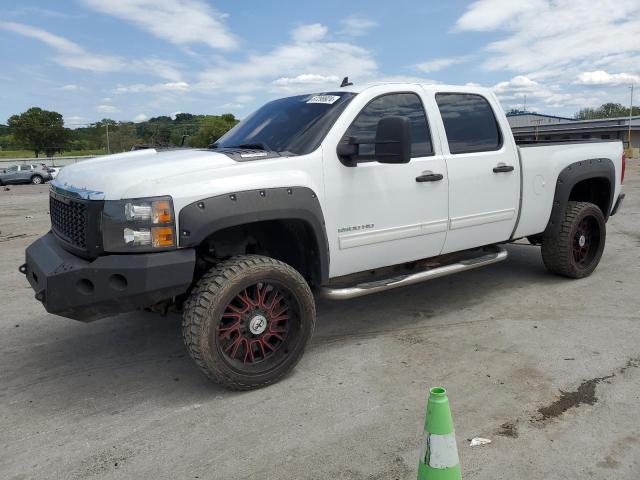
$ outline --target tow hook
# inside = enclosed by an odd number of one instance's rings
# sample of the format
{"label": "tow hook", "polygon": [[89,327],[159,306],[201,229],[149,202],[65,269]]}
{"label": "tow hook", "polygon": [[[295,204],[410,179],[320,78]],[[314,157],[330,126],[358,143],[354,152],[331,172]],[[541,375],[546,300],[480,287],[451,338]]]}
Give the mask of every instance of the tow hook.
{"label": "tow hook", "polygon": [[24,275],[27,275],[27,263],[23,264],[18,268],[18,271]]}

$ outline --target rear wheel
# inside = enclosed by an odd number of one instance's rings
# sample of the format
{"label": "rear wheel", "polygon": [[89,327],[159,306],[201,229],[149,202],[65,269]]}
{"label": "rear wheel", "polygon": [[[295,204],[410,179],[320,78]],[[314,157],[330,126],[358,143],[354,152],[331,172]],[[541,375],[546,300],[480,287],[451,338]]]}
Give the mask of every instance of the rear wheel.
{"label": "rear wheel", "polygon": [[39,175],[34,175],[31,179],[31,183],[35,185],[39,185],[43,183],[43,177],[42,177]]}
{"label": "rear wheel", "polygon": [[300,359],[315,327],[315,304],[310,289],[303,277],[292,267],[272,258],[256,255],[246,255],[232,258],[214,267],[201,278],[185,304],[182,324],[184,341],[191,356],[203,372],[213,380],[229,388],[243,390],[262,387],[277,381],[292,369]]}
{"label": "rear wheel", "polygon": [[586,202],[568,202],[557,235],[545,235],[542,240],[542,258],[547,269],[554,273],[572,278],[582,278],[591,274],[597,266],[601,258],[605,246],[606,230],[604,215],[597,205]]}

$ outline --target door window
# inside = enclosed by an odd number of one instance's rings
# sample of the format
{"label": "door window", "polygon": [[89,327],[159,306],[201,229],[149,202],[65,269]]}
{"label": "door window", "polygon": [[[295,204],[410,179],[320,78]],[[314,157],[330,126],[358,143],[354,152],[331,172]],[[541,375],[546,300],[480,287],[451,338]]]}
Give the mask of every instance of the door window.
{"label": "door window", "polygon": [[[342,142],[347,142],[349,136],[374,139],[378,122],[381,118],[389,116],[403,116],[408,117],[411,123],[411,137],[412,141],[411,152],[411,158],[433,155],[433,151],[430,132],[424,108],[418,95],[411,93],[400,93],[383,95],[373,100],[363,108],[347,131]],[[360,144],[359,149],[359,160],[373,159],[375,144]]]}
{"label": "door window", "polygon": [[443,121],[451,154],[478,152],[499,150],[502,145],[502,136],[496,119],[492,109],[487,100],[480,95],[474,94],[446,93],[437,93],[436,99]]}

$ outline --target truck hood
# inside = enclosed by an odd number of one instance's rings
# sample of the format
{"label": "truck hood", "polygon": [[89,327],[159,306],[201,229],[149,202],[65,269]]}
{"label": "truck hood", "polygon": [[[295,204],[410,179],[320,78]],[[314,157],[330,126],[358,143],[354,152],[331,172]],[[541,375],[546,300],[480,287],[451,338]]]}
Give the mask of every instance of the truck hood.
{"label": "truck hood", "polygon": [[208,150],[185,149],[159,152],[154,149],[146,149],[137,151],[105,156],[80,162],[63,168],[53,183],[56,188],[77,192],[90,199],[117,199],[126,198],[126,192],[141,183],[152,184],[168,178],[192,172],[201,172],[205,174],[213,170],[236,164],[234,160],[223,154]]}

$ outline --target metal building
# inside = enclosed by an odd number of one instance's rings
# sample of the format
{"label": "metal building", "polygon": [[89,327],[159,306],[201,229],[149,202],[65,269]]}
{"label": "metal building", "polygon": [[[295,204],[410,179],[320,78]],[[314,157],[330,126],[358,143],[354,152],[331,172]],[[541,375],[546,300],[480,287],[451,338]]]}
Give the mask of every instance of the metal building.
{"label": "metal building", "polygon": [[[631,117],[631,128],[629,128],[630,122],[629,117],[622,117],[588,120],[576,120],[562,117],[532,113],[507,114],[515,138],[519,141],[551,141],[574,140],[607,139],[617,139],[622,140],[629,156],[640,157],[640,116]],[[629,131],[631,135],[631,145],[629,145]]]}

